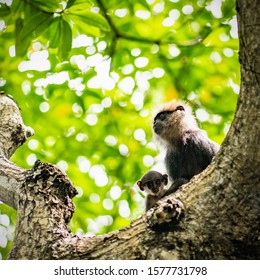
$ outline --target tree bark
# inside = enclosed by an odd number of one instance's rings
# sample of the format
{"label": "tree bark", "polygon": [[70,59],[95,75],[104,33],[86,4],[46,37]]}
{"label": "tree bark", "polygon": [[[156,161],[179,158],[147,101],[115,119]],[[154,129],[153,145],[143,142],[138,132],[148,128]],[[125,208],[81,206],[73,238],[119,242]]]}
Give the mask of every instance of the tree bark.
{"label": "tree bark", "polygon": [[128,227],[100,236],[88,238],[81,238],[70,234],[68,223],[74,211],[72,199],[76,191],[66,174],[53,165],[37,161],[33,169],[25,170],[15,165],[8,160],[17,147],[25,141],[32,133],[22,122],[17,105],[5,95],[0,95],[0,117],[1,121],[0,134],[0,199],[19,211],[15,237],[9,259],[260,259],[260,188],[259,111],[260,51],[259,37],[260,31],[260,7],[257,0],[237,0],[237,9],[240,44],[241,88],[235,117],[228,134],[221,147],[220,151],[205,171],[198,175],[172,195],[160,200],[157,205]]}

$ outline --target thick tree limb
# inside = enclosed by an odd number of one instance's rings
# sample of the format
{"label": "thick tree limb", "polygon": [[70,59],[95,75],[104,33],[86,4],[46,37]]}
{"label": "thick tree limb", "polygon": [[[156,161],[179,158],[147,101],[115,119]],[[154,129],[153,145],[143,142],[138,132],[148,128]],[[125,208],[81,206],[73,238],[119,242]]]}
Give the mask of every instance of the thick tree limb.
{"label": "thick tree limb", "polygon": [[0,95],[0,197],[5,203],[14,208],[17,209],[17,205],[18,199],[19,189],[24,179],[24,170],[21,168],[15,165],[8,160],[16,149],[29,137],[34,133],[30,127],[26,127],[23,122],[20,113],[19,109],[17,105],[12,99],[1,92]]}
{"label": "thick tree limb", "polygon": [[8,96],[0,94],[0,119],[1,123],[0,132],[0,199],[18,211],[18,219],[16,228],[16,232],[9,258],[13,259],[48,259],[53,258],[51,249],[51,244],[70,236],[69,229],[67,225],[74,211],[74,206],[71,199],[76,195],[76,190],[66,175],[56,166],[37,161],[34,167],[30,170],[23,169],[10,162],[8,159],[12,154],[27,138],[33,134],[33,130],[27,127],[23,124],[17,104]]}
{"label": "thick tree limb", "polygon": [[3,202],[15,209],[19,208],[18,207],[19,188],[20,188],[25,178],[24,174],[24,170],[21,168],[8,161],[5,157],[0,155],[0,197]]}
{"label": "thick tree limb", "polygon": [[54,243],[70,236],[70,232],[68,224],[74,211],[74,206],[71,199],[75,196],[77,192],[65,174],[58,168],[53,165],[44,163],[37,161],[33,169],[27,171],[25,180],[22,185],[19,198],[18,219],[16,230],[16,234],[13,242],[13,246],[9,256],[10,259],[49,259],[53,258],[53,253],[51,248]]}

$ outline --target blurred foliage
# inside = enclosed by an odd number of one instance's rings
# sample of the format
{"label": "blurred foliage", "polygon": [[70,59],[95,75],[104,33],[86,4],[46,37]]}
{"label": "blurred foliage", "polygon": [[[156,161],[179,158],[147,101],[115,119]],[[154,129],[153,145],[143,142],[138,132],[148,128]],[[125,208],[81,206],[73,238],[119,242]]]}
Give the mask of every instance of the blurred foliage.
{"label": "blurred foliage", "polygon": [[[154,109],[161,103],[176,98],[186,100],[193,108],[202,128],[206,130],[212,139],[221,143],[233,117],[239,88],[238,46],[234,0],[193,1],[183,0],[70,0],[66,1],[54,0],[0,0],[0,90],[12,95],[19,104],[25,124],[34,128],[36,134],[16,152],[12,159],[16,163],[25,168],[32,167],[36,159],[56,164],[65,170],[79,191],[79,195],[74,200],[76,210],[71,222],[72,231],[78,235],[100,234],[120,228],[127,225],[144,212],[143,196],[134,185],[136,181],[151,168],[158,168],[160,161],[159,152],[152,140],[151,121]],[[0,257],[6,258],[13,236],[16,217],[16,212],[4,204],[0,204]]]}

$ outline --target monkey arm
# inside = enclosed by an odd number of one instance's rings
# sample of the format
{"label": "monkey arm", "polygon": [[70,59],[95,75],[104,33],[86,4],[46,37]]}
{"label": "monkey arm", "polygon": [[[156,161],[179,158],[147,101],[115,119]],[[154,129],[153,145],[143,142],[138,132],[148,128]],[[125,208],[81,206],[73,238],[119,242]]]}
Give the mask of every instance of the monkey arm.
{"label": "monkey arm", "polygon": [[174,192],[182,185],[187,183],[194,175],[198,174],[204,170],[210,163],[220,147],[215,143],[209,139],[203,131],[199,130],[196,131],[186,132],[182,140],[174,149],[168,150],[165,160],[166,164],[166,167],[171,179],[173,182],[171,186],[166,192],[163,196],[166,196]]}
{"label": "monkey arm", "polygon": [[156,203],[160,198],[160,197],[149,195],[147,195],[145,205],[145,210],[147,211],[155,205]]}
{"label": "monkey arm", "polygon": [[203,170],[209,165],[219,148],[217,144],[210,140],[203,131],[199,130],[197,131],[193,131],[186,134],[182,141],[176,149],[167,154],[166,163],[168,160],[168,165],[169,165],[167,169],[172,180],[174,181],[180,178],[185,178],[189,180],[195,175],[199,173]]}
{"label": "monkey arm", "polygon": [[167,191],[166,189],[166,191],[162,197],[164,197],[171,194],[172,193],[176,191],[177,191],[177,190],[180,186],[189,182],[189,180],[185,178],[177,178],[179,179],[175,180],[169,188]]}

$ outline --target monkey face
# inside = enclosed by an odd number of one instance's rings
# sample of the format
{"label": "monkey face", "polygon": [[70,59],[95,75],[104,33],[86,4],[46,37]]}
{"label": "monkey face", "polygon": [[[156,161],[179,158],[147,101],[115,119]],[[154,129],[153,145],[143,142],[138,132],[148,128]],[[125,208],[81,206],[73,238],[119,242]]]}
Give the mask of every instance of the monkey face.
{"label": "monkey face", "polygon": [[170,136],[169,132],[173,133],[178,129],[178,125],[181,121],[185,115],[185,110],[184,106],[180,105],[175,108],[176,109],[169,110],[165,110],[160,112],[155,116],[153,124],[153,129],[156,134],[160,136],[166,140],[168,140],[168,136]]}
{"label": "monkey face", "polygon": [[168,121],[170,117],[173,112],[174,111],[162,111],[155,116],[153,124],[153,129],[156,134],[160,135],[163,131],[168,122]]}
{"label": "monkey face", "polygon": [[182,139],[183,133],[187,130],[197,129],[197,124],[190,107],[182,102],[174,100],[164,105],[154,118],[153,127],[156,139],[163,144],[168,145],[168,144],[172,145],[172,143]]}
{"label": "monkey face", "polygon": [[161,173],[154,171],[150,171],[144,175],[141,180],[137,182],[137,184],[139,187],[141,191],[145,191],[147,194],[156,195],[160,193],[164,188],[164,185],[167,185],[168,181],[168,175],[166,174],[162,175]]}
{"label": "monkey face", "polygon": [[145,191],[149,194],[154,195],[158,194],[164,187],[164,183],[162,179],[157,179],[153,181],[149,181],[142,185],[142,187],[144,190]]}

